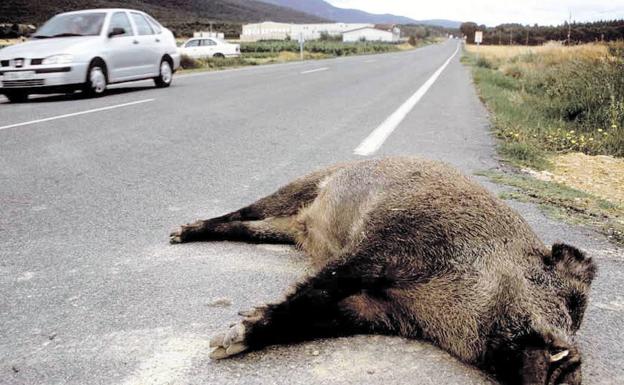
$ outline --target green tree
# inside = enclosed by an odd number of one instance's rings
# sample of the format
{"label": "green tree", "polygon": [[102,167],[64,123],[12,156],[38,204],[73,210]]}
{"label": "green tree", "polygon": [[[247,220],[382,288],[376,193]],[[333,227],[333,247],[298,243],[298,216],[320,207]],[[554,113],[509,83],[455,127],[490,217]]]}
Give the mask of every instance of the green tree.
{"label": "green tree", "polygon": [[467,40],[468,43],[473,44],[474,42],[475,34],[476,30],[477,32],[478,26],[476,23],[472,22],[465,22],[461,24],[460,28],[460,32],[465,36],[466,36]]}

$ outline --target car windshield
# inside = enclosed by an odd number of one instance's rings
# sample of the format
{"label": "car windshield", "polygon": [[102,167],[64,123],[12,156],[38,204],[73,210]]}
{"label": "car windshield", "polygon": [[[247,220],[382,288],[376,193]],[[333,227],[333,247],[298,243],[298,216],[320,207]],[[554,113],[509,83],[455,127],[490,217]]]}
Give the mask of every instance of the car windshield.
{"label": "car windshield", "polygon": [[94,12],[90,13],[70,13],[57,15],[44,24],[33,37],[38,38],[63,37],[70,36],[95,36],[100,34],[106,14],[102,12]]}

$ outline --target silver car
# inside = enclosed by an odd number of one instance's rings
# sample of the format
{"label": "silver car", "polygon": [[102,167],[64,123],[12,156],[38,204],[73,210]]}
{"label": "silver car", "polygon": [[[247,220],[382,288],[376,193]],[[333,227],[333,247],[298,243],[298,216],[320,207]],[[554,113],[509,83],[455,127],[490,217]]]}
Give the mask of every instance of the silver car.
{"label": "silver car", "polygon": [[173,34],[150,16],[140,11],[125,9],[95,9],[58,14],[48,21],[33,35],[31,41],[0,49],[0,94],[4,94],[12,102],[26,101],[29,94],[36,94],[81,91],[90,97],[104,94],[108,84],[147,79],[154,79],[157,87],[167,87],[171,84],[173,74],[180,64],[180,57]]}

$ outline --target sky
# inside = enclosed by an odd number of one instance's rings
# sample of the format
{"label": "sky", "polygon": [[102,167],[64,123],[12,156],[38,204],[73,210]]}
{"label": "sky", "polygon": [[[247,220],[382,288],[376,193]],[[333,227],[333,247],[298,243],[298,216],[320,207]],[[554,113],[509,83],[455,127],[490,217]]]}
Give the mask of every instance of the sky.
{"label": "sky", "polygon": [[509,22],[525,24],[555,25],[562,24],[572,13],[572,20],[581,22],[614,19],[624,19],[624,0],[487,0],[468,1],[462,0],[325,0],[334,5],[343,8],[354,8],[373,13],[390,13],[409,17],[417,20],[430,19],[447,19],[461,21],[470,21],[491,26]]}

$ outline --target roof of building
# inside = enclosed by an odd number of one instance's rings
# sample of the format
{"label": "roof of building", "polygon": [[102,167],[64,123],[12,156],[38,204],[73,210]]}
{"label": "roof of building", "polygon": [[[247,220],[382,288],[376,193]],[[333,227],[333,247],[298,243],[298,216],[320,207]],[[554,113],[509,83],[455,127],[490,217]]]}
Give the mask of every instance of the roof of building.
{"label": "roof of building", "polygon": [[387,30],[376,28],[377,27],[372,27],[368,26],[370,27],[364,27],[358,28],[351,30],[349,30],[342,33],[349,33],[358,31],[368,29],[374,30],[391,33],[392,32]]}
{"label": "roof of building", "polygon": [[396,26],[397,28],[397,24],[376,24],[374,28],[384,30],[388,31],[392,31]]}

